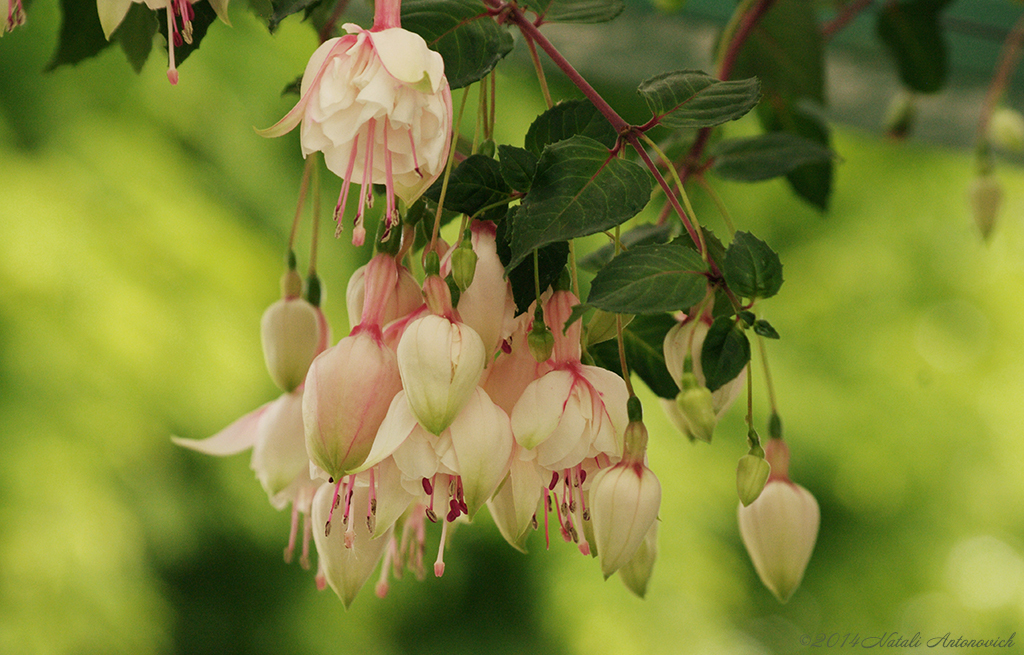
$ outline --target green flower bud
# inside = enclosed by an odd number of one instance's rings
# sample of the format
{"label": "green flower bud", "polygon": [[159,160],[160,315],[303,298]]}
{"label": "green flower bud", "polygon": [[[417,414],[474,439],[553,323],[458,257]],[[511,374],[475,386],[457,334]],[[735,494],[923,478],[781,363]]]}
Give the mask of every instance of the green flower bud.
{"label": "green flower bud", "polygon": [[1002,201],[1003,194],[1001,185],[994,175],[990,174],[976,176],[969,189],[969,199],[974,219],[984,240],[988,238],[995,224]]}
{"label": "green flower bud", "polygon": [[681,392],[676,396],[676,402],[689,436],[710,443],[717,420],[714,408],[712,393],[705,387],[699,385],[693,373],[687,373],[682,376]]}
{"label": "green flower bud", "polygon": [[997,148],[1011,152],[1024,152],[1024,117],[1016,110],[1006,107],[999,107],[994,110],[987,125],[987,137],[990,143]]}
{"label": "green flower bud", "polygon": [[451,268],[451,273],[454,280],[460,291],[464,292],[473,283],[478,256],[466,242],[465,242],[452,253]]}
{"label": "green flower bud", "polygon": [[769,463],[762,457],[749,453],[740,458],[737,467],[737,490],[739,498],[743,506],[748,506],[758,498],[763,490],[771,470]]}
{"label": "green flower bud", "polygon": [[544,323],[539,320],[535,320],[533,328],[527,338],[529,349],[534,358],[538,363],[542,363],[548,360],[551,356],[554,345],[554,336]]}

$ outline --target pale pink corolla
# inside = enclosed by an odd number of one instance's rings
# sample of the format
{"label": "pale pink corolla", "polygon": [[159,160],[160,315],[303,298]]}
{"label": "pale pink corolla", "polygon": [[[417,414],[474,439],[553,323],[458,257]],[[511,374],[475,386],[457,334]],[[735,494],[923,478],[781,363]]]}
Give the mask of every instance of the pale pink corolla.
{"label": "pale pink corolla", "polygon": [[323,152],[327,167],[344,181],[335,214],[340,223],[351,183],[361,184],[353,241],[360,245],[365,237],[363,218],[373,184],[385,185],[386,206],[385,219],[389,228],[397,224],[396,196],[408,204],[420,196],[442,171],[447,160],[452,129],[451,96],[441,56],[428,48],[423,38],[400,27],[399,2],[384,0],[376,4],[374,26],[369,31],[351,23],[342,26],[350,34],[324,42],[312,55],[303,76],[300,102],[280,121],[260,134],[279,137],[301,123],[301,141],[303,156],[319,151]]}
{"label": "pale pink corolla", "polygon": [[527,340],[530,325],[527,312],[520,316],[519,325],[504,342],[495,360],[487,367],[484,380],[481,384],[493,401],[510,415],[526,387],[552,369],[548,362],[537,362],[530,351]]}
{"label": "pale pink corolla", "polygon": [[626,459],[611,467],[599,471],[594,478],[590,490],[589,498],[595,544],[605,579],[630,561],[644,542],[657,517],[661,498],[661,488],[657,477],[643,462]]}
{"label": "pale pink corolla", "polygon": [[541,471],[534,462],[521,460],[517,455],[519,447],[517,444],[511,462],[509,473],[501,483],[487,504],[493,519],[500,532],[509,544],[522,552],[526,552],[525,543],[535,519],[547,480],[542,479]]}
{"label": "pale pink corolla", "polygon": [[[398,273],[393,292],[382,313],[380,321],[383,326],[408,315],[423,304],[422,292],[419,284],[406,266],[398,265],[396,269]],[[365,297],[365,276],[368,265],[358,268],[351,276],[347,285],[346,298],[350,327],[354,328],[361,320],[363,312]],[[379,254],[374,257],[388,257],[383,254]]]}
{"label": "pale pink corolla", "polygon": [[[192,44],[192,21],[194,17],[194,11],[191,5],[198,0],[97,0],[97,8],[100,21],[105,37],[108,41],[116,29],[120,26],[133,3],[144,3],[152,10],[165,10],[167,15],[168,35],[168,56],[169,60],[168,79],[173,85],[178,82],[174,48],[179,47],[186,43]],[[209,0],[211,6],[219,18],[226,24],[230,25],[227,9],[228,0]]]}

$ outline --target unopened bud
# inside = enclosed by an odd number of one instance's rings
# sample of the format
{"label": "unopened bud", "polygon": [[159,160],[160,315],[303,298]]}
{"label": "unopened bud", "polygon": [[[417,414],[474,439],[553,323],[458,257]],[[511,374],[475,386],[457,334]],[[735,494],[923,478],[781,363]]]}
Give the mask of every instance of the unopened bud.
{"label": "unopened bud", "polygon": [[261,339],[267,367],[273,381],[286,392],[290,392],[302,384],[311,363],[318,352],[320,344],[320,325],[316,309],[307,301],[295,297],[277,301],[266,310],[261,321]]}
{"label": "unopened bud", "polygon": [[1006,107],[999,107],[994,110],[987,125],[987,138],[992,145],[1002,150],[1018,153],[1024,151],[1024,117],[1016,110]]}
{"label": "unopened bud", "polygon": [[717,421],[712,394],[706,387],[699,385],[693,373],[685,373],[682,377],[681,391],[676,398],[676,403],[690,436],[699,440],[710,443]]}
{"label": "unopened bud", "polygon": [[737,467],[737,490],[740,501],[743,506],[748,506],[758,498],[763,490],[771,470],[769,463],[762,457],[749,453],[740,458]]}
{"label": "unopened bud", "polygon": [[282,298],[290,300],[301,296],[303,284],[302,279],[296,270],[290,269],[283,274],[280,281],[281,293]]}
{"label": "unopened bud", "polygon": [[898,139],[905,138],[912,130],[916,121],[917,113],[913,95],[904,91],[894,96],[890,101],[883,122],[885,132],[891,137]]}
{"label": "unopened bud", "polygon": [[472,284],[474,278],[478,257],[467,242],[465,242],[452,253],[451,267],[451,273],[454,280],[460,291],[465,292],[468,287]]}
{"label": "unopened bud", "polygon": [[554,345],[554,337],[551,332],[541,320],[535,320],[533,328],[527,338],[529,349],[534,358],[538,363],[542,363],[548,360],[551,356]]}
{"label": "unopened bud", "polygon": [[988,238],[995,224],[1002,201],[1002,186],[993,174],[984,174],[976,177],[969,188],[969,199],[974,219],[984,240]]}

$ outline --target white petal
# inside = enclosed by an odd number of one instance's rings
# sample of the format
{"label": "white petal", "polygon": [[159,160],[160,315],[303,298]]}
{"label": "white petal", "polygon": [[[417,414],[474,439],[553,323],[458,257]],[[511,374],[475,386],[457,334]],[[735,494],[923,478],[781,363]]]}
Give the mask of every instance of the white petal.
{"label": "white petal", "polygon": [[274,401],[272,401],[238,419],[213,436],[201,440],[172,437],[171,441],[177,445],[210,455],[219,456],[233,455],[252,447],[255,443],[257,438],[257,430],[261,417]]}

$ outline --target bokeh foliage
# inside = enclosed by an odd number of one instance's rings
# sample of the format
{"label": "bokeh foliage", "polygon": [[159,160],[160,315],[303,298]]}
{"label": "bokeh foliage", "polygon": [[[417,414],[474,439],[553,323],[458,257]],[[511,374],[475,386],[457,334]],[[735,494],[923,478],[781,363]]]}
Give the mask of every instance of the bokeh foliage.
{"label": "bokeh foliage", "polygon": [[[763,307],[783,338],[768,344],[780,406],[793,452],[792,476],[817,495],[822,507],[822,531],[802,589],[783,607],[761,586],[737,537],[733,467],[745,450],[741,412],[734,408],[712,446],[687,443],[661,416],[654,396],[646,397],[651,463],[664,485],[659,559],[646,601],[637,600],[564,543],[545,553],[540,535],[531,537],[529,558],[510,549],[490,526],[456,532],[444,579],[397,581],[384,601],[365,590],[348,613],[330,592],[316,593],[310,573],[280,561],[289,518],[270,509],[243,456],[217,462],[173,448],[167,436],[204,437],[275,395],[260,358],[257,324],[263,308],[274,300],[301,167],[295,135],[268,142],[251,130],[272,124],[291,104],[277,94],[303,68],[316,36],[292,18],[272,38],[246,11],[232,11],[233,28],[214,22],[199,54],[183,66],[180,86],[169,87],[155,56],[138,77],[115,51],[43,76],[57,34],[56,7],[35,1],[26,26],[0,40],[0,526],[0,653],[400,653],[457,652],[802,653],[801,634],[919,632],[924,636],[1004,637],[1024,626],[1024,482],[1018,469],[1024,458],[1024,344],[1018,295],[1024,283],[1024,172],[1008,166],[998,172],[1008,191],[1004,219],[987,247],[974,234],[963,196],[972,172],[970,155],[841,128],[832,135],[837,163],[830,211],[825,219],[778,181],[756,186],[715,180],[738,224],[771,243],[786,264],[786,287]],[[516,145],[543,102],[513,60],[500,66],[499,93],[520,101],[502,117],[498,142]],[[324,240],[319,268],[329,290],[325,307],[337,333],[344,331],[343,282],[362,256],[345,241]],[[722,234],[712,204],[697,190],[697,214]],[[735,126],[733,137],[755,132],[752,121]],[[767,414],[761,400],[754,412],[762,425]]]}

